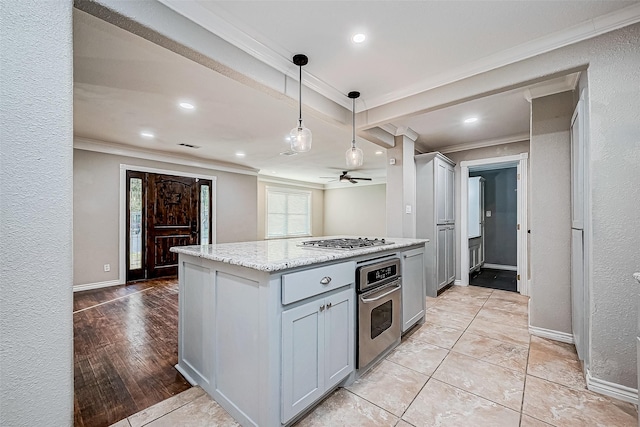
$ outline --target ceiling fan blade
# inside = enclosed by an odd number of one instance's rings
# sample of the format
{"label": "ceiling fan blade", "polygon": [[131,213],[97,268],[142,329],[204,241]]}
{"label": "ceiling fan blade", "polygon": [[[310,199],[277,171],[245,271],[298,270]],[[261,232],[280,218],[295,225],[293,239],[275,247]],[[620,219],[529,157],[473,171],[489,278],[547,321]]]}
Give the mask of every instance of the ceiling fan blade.
{"label": "ceiling fan blade", "polygon": [[355,180],[350,178],[349,181],[353,184],[357,184],[357,180],[356,182]]}
{"label": "ceiling fan blade", "polygon": [[373,180],[370,178],[366,178],[354,177],[350,179],[355,180],[364,180],[369,181]]}

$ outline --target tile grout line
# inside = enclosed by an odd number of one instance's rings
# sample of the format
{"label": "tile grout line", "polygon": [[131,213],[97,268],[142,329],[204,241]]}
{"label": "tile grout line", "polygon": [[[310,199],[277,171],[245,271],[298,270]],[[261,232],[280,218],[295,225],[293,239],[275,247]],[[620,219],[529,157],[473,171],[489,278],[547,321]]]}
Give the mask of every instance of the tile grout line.
{"label": "tile grout line", "polygon": [[153,289],[155,288],[153,286],[142,290],[130,293],[126,295],[106,301],[81,309],[72,312],[74,314],[94,308],[120,300],[128,297],[134,295]]}
{"label": "tile grout line", "polygon": [[[460,336],[452,346],[451,349],[446,349],[448,353],[440,362],[431,375],[429,375],[427,380],[425,383],[407,406],[400,417],[400,420],[404,421],[402,417],[406,414],[407,411],[415,401],[416,399],[426,386],[432,379],[438,381],[437,379],[433,378],[433,376],[444,362],[451,352],[453,348],[458,341],[466,331],[471,322],[467,326],[462,332]],[[473,321],[482,308],[486,302],[486,299],[485,301],[472,320]],[[487,298],[488,299],[493,293],[493,289]],[[442,348],[434,344],[428,343],[427,344]],[[426,314],[427,310],[425,308],[425,323],[426,321]],[[446,385],[447,383],[442,382]]]}

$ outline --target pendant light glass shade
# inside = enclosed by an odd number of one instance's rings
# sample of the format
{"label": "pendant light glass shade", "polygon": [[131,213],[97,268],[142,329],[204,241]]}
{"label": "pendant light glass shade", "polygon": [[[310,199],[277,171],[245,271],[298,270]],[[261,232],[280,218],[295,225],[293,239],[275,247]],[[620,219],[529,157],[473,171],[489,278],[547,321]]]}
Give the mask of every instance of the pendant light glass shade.
{"label": "pendant light glass shade", "polygon": [[293,128],[290,132],[289,136],[290,140],[291,150],[297,152],[305,152],[310,151],[312,143],[312,135],[311,131],[307,128],[303,126],[302,120],[299,121],[299,126]]}
{"label": "pendant light glass shade", "polygon": [[306,152],[310,151],[312,144],[312,135],[311,131],[303,126],[302,114],[301,110],[302,106],[301,94],[302,86],[302,67],[308,63],[308,59],[306,55],[298,54],[293,56],[293,63],[299,66],[299,113],[298,126],[294,127],[290,132],[289,139],[290,137],[290,146],[292,151],[300,153],[301,152]]}
{"label": "pendant light glass shade", "polygon": [[356,147],[355,134],[355,99],[361,96],[359,92],[354,91],[349,93],[347,96],[353,100],[352,117],[352,138],[351,147],[346,152],[346,164],[348,168],[356,168],[362,166],[364,157],[362,149]]}
{"label": "pendant light glass shade", "polygon": [[359,148],[353,146],[346,151],[346,161],[347,167],[352,168],[359,167],[363,165],[363,151]]}

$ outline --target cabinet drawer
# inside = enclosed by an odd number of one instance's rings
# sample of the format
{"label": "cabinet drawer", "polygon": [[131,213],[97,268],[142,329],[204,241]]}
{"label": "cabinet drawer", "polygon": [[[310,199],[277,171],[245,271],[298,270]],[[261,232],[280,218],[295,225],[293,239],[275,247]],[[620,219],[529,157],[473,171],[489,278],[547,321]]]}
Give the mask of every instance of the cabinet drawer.
{"label": "cabinet drawer", "polygon": [[355,281],[355,262],[347,262],[323,267],[313,268],[308,270],[282,275],[282,304],[285,305],[316,295],[351,284]]}

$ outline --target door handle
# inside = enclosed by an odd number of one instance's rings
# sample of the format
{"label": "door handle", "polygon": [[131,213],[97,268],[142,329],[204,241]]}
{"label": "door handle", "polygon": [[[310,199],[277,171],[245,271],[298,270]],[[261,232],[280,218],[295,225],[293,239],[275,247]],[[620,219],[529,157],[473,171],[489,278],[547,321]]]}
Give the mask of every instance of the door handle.
{"label": "door handle", "polygon": [[381,295],[374,298],[362,298],[361,296],[361,301],[364,303],[374,302],[383,298],[401,289],[401,285],[398,285],[389,291]]}
{"label": "door handle", "polygon": [[192,235],[196,235],[198,231],[198,221],[196,220],[192,220],[190,224],[190,231]]}

